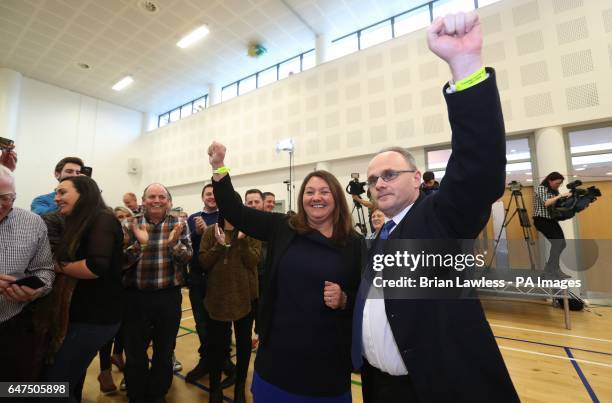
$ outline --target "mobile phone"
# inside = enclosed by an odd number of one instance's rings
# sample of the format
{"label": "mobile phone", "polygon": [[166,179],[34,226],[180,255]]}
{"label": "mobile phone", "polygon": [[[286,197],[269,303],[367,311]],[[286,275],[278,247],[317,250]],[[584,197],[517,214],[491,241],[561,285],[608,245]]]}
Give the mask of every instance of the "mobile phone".
{"label": "mobile phone", "polygon": [[0,138],[0,149],[3,150],[7,149],[14,144],[14,142],[13,140],[1,137]]}
{"label": "mobile phone", "polygon": [[33,276],[28,276],[16,280],[10,284],[15,284],[21,286],[26,286],[30,288],[35,290],[45,286],[45,284],[39,277]]}
{"label": "mobile phone", "polygon": [[84,166],[83,166],[80,171],[82,175],[89,176],[87,177],[92,177],[92,173],[93,169],[92,167]]}

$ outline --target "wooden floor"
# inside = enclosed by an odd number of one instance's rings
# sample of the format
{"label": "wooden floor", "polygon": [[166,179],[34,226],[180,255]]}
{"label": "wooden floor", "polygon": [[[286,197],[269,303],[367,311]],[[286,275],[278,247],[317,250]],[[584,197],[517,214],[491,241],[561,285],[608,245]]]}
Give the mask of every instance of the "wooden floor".
{"label": "wooden floor", "polygon": [[[564,329],[563,311],[544,302],[508,300],[487,300],[483,303],[495,336],[522,402],[573,402],[612,402],[612,307],[591,307],[581,312],[571,312],[572,330]],[[175,352],[184,369],[175,375],[172,386],[167,397],[167,402],[208,402],[208,377],[203,378],[198,385],[187,384],[183,377],[198,361],[197,349],[199,344],[186,289],[183,294],[183,314]],[[100,393],[98,383],[99,365],[97,357],[89,368],[83,396],[83,402],[128,402],[124,391],[106,396]],[[353,374],[353,402],[361,403],[360,376]],[[123,375],[113,366],[113,374],[117,387]],[[232,388],[225,390],[226,401],[230,402],[234,392]],[[253,355],[249,372],[247,388],[251,386]]]}

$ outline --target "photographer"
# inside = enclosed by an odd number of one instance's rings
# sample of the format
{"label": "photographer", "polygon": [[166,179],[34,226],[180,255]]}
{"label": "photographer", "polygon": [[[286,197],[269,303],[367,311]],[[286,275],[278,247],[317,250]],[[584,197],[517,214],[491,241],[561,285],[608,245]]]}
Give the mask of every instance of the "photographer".
{"label": "photographer", "polygon": [[570,196],[571,193],[560,194],[558,190],[565,178],[558,172],[555,171],[548,174],[544,179],[539,186],[535,187],[534,191],[533,208],[534,214],[533,219],[535,228],[546,237],[551,244],[550,255],[545,267],[545,271],[547,275],[563,278],[568,278],[568,276],[561,272],[559,262],[561,253],[566,246],[565,238],[563,231],[558,222],[552,218],[549,209],[555,205],[559,199]]}

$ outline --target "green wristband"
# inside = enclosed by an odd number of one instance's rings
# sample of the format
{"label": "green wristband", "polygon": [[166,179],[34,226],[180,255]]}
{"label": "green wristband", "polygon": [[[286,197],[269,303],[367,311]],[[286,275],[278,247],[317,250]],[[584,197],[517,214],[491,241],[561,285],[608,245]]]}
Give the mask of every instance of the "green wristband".
{"label": "green wristband", "polygon": [[482,67],[476,71],[469,76],[456,82],[455,85],[455,91],[462,91],[471,87],[481,82],[488,77],[485,69],[486,68]]}
{"label": "green wristband", "polygon": [[213,170],[214,175],[215,174],[225,174],[230,172],[230,171],[229,167],[225,166],[223,166]]}

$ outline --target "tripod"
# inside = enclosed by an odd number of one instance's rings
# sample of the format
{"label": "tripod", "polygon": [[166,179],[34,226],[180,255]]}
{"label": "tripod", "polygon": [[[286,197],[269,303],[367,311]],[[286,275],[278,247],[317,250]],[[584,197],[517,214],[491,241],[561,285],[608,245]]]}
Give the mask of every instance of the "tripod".
{"label": "tripod", "polygon": [[[505,211],[503,224],[495,241],[495,244],[492,256],[488,268],[490,268],[493,261],[504,229],[506,229],[514,217],[518,215],[523,234],[523,237],[527,246],[531,270],[535,270],[534,253],[533,249],[535,244],[533,237],[531,224],[525,206],[524,198],[520,189],[514,189],[512,191],[508,205]],[[508,217],[512,205],[513,199],[516,206],[512,214]]]}
{"label": "tripod", "polygon": [[351,216],[356,209],[357,209],[358,224],[356,222],[355,227],[359,228],[359,229],[365,237],[367,234],[367,228],[365,222],[365,216],[363,211],[363,207],[360,203],[355,200],[353,200],[354,204],[354,206],[352,210],[351,211]]}

